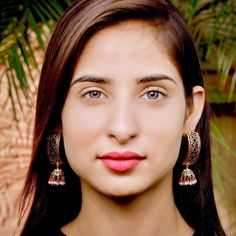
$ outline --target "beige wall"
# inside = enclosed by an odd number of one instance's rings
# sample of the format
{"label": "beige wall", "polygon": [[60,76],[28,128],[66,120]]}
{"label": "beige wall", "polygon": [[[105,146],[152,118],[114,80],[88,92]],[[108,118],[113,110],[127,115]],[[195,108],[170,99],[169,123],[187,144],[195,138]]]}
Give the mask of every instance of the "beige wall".
{"label": "beige wall", "polygon": [[22,95],[21,96],[24,108],[24,115],[20,111],[20,107],[16,106],[18,117],[18,122],[14,122],[11,103],[8,94],[8,87],[6,79],[4,79],[1,85],[0,92],[1,90],[0,97],[0,235],[5,236],[12,235],[13,230],[16,226],[18,214],[18,207],[20,195],[22,190],[27,168],[29,164],[31,154],[32,134],[32,130],[34,119],[34,104],[36,92],[36,86],[31,85],[31,91],[30,95],[32,98],[32,106],[26,106]]}

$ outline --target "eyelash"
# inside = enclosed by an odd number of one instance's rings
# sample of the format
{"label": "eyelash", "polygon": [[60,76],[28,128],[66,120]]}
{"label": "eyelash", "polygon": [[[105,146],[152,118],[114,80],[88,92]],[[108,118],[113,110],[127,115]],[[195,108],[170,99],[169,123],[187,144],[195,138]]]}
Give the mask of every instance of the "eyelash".
{"label": "eyelash", "polygon": [[[101,99],[100,96],[103,94],[105,98],[106,96],[103,92],[96,89],[92,89],[94,90],[90,90],[86,92],[81,96],[84,97],[88,99],[94,100]],[[98,93],[100,94],[99,98],[92,98],[91,95],[93,93],[95,93],[93,92]],[[90,97],[87,97],[88,96]]]}
{"label": "eyelash", "polygon": [[[102,91],[95,89],[91,90],[90,90],[86,92],[81,96],[84,98],[90,99],[92,100],[96,100],[101,99],[101,95],[103,95],[105,98],[106,96]],[[160,95],[164,97],[168,96],[165,93],[161,92],[157,89],[153,89],[151,90],[150,90],[144,93],[145,94],[141,96],[143,97],[146,96],[145,100],[146,99],[153,100],[157,100],[161,99],[159,97]],[[153,92],[156,93],[156,98],[148,98],[148,94],[153,93]],[[91,93],[95,93],[99,94],[99,97],[95,97],[95,98],[91,96],[93,94]]]}
{"label": "eyelash", "polygon": [[[148,91],[144,93],[145,94],[141,97],[147,96],[146,97],[145,99],[154,100],[159,100],[160,98],[159,97],[160,95],[164,97],[168,96],[163,92],[162,92],[157,89],[152,89]],[[155,93],[156,97],[154,98],[148,98],[148,94],[150,94],[151,93]]]}

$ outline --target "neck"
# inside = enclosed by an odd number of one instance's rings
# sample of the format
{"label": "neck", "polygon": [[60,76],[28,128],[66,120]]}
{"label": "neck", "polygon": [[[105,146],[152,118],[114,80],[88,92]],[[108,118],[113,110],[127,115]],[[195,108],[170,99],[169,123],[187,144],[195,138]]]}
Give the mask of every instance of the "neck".
{"label": "neck", "polygon": [[[148,235],[152,236],[156,235],[165,236],[179,235],[184,236],[190,236],[193,234],[193,230],[188,226],[181,216],[175,205],[173,198],[171,178],[169,180],[170,184],[164,183],[158,184],[140,195],[118,198],[109,197],[102,194],[93,189],[83,181],[81,181],[82,193],[82,207],[80,213],[76,219],[61,229],[68,236],[80,235],[103,236],[129,235],[130,236]],[[165,187],[169,185],[169,189]]]}

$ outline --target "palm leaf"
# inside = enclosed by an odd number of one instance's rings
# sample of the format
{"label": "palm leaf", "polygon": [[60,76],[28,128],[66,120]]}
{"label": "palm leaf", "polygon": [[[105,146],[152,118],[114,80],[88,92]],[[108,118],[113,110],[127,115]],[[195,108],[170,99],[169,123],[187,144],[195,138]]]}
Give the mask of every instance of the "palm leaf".
{"label": "palm leaf", "polygon": [[184,14],[191,30],[195,43],[200,53],[200,56],[206,75],[208,70],[214,70],[221,80],[222,85],[226,86],[231,80],[230,90],[228,96],[228,101],[232,101],[235,86],[236,66],[236,0],[190,0],[186,1],[180,0],[175,2]]}
{"label": "palm leaf", "polygon": [[36,81],[32,75],[35,70],[37,71],[38,75],[40,70],[38,66],[36,54],[45,50],[45,45],[50,35],[57,20],[61,16],[65,9],[71,2],[70,0],[58,1],[54,0],[50,1],[44,0],[24,0],[18,1],[10,0],[0,1],[0,66],[1,81],[7,80],[9,88],[8,93],[11,100],[14,117],[17,119],[17,116],[15,107],[17,102],[22,108],[21,96],[18,94],[22,93],[28,103],[32,96],[29,96],[30,90],[29,80],[31,80],[31,85],[36,86]]}

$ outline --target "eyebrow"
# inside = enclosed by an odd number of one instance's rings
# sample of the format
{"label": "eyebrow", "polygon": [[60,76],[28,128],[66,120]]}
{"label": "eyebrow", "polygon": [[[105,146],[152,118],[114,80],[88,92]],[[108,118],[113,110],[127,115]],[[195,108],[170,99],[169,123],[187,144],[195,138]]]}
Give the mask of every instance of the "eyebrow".
{"label": "eyebrow", "polygon": [[[96,83],[101,84],[112,84],[111,79],[92,75],[83,75],[85,76],[81,76],[74,80],[71,85],[72,86],[77,83],[86,82]],[[176,81],[172,78],[166,75],[160,74],[156,74],[158,75],[151,75],[139,78],[136,79],[137,83],[137,84],[141,84],[153,82],[157,81],[166,80],[173,82],[175,85],[176,83]]]}
{"label": "eyebrow", "polygon": [[176,81],[172,78],[169,76],[161,74],[156,74],[158,75],[153,75],[147,76],[137,79],[137,84],[147,83],[152,82],[164,80],[167,80],[173,82],[175,85],[176,83]]}
{"label": "eyebrow", "polygon": [[96,76],[85,75],[85,76],[78,77],[77,79],[72,82],[71,86],[72,86],[77,83],[82,82],[90,82],[94,83],[107,84],[111,84],[111,80],[110,79]]}

